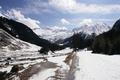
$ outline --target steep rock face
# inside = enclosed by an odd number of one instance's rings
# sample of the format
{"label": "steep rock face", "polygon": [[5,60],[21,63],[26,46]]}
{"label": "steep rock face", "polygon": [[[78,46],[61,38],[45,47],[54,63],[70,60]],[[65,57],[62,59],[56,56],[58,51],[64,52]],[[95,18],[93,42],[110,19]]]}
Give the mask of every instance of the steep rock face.
{"label": "steep rock face", "polygon": [[112,29],[107,32],[104,33],[99,35],[100,36],[97,36],[92,46],[93,52],[96,53],[111,54],[111,55],[114,54],[120,54],[120,20],[118,20],[114,25]]}
{"label": "steep rock face", "polygon": [[25,25],[21,23],[17,22],[13,20],[2,17],[0,17],[0,28],[4,29],[4,30],[13,36],[24,41],[37,45],[43,47],[47,48],[51,50],[53,50],[54,47],[54,50],[57,49],[61,48],[58,46],[60,45],[56,45],[52,43],[51,43],[47,40],[40,38],[39,37],[39,36],[35,34],[32,30],[33,29],[31,29]]}

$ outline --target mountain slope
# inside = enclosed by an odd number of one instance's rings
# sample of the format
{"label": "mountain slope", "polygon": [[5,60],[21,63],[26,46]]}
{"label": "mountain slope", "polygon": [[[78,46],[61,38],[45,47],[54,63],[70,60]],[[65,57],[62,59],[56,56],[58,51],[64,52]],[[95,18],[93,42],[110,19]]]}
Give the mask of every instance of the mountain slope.
{"label": "mountain slope", "polygon": [[120,20],[118,20],[118,22],[117,20],[115,24],[114,24],[112,29],[107,32],[104,33],[97,36],[94,41],[93,44],[93,52],[97,53],[110,54],[110,55],[115,54],[120,54]]}
{"label": "mountain slope", "polygon": [[25,25],[21,23],[17,22],[13,20],[2,17],[0,17],[0,28],[4,29],[4,30],[13,36],[27,42],[37,45],[42,47],[47,48],[51,50],[55,50],[59,48],[59,49],[62,48],[58,45],[52,43],[47,40],[41,38],[32,31],[32,29],[31,29]]}
{"label": "mountain slope", "polygon": [[[25,50],[30,49],[28,50],[32,49],[32,45],[33,46],[35,47],[34,45],[30,44],[15,38],[8,33],[2,29],[0,29],[0,51],[12,51],[21,50]],[[39,48],[40,47],[38,47],[38,48]],[[37,47],[36,47],[36,48],[37,48]]]}

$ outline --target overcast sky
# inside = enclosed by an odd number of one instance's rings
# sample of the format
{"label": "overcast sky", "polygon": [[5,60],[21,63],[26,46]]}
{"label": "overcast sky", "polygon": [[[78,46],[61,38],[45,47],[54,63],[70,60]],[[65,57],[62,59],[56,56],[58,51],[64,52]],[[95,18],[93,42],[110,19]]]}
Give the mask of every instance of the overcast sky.
{"label": "overcast sky", "polygon": [[88,21],[92,20],[96,22],[103,22],[108,24],[111,25],[118,19],[120,18],[120,0],[0,0],[0,11],[1,15],[4,14],[11,17],[12,18],[18,18],[19,20],[20,21],[25,20],[23,21],[30,20],[34,22],[32,23],[36,22],[34,23],[40,24],[44,26],[63,26],[70,27],[77,26],[80,22],[84,20]]}

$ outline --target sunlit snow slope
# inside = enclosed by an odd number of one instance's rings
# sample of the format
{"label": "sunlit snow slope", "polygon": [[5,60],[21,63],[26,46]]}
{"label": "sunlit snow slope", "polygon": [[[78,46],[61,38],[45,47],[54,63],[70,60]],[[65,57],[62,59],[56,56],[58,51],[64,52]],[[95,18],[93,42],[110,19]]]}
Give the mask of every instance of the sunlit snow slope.
{"label": "sunlit snow slope", "polygon": [[120,65],[119,60],[120,62],[120,56],[118,55],[111,56],[96,54],[91,54],[91,52],[87,51],[80,51],[82,52],[78,52],[77,54],[79,57],[79,64],[78,68],[81,70],[77,70],[75,73],[75,79],[73,80],[120,80]]}

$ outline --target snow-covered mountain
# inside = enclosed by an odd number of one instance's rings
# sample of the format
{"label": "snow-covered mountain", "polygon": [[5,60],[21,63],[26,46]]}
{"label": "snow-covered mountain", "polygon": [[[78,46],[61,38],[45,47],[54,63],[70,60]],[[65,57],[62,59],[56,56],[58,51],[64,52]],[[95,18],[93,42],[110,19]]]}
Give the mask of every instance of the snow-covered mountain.
{"label": "snow-covered mountain", "polygon": [[102,23],[98,23],[91,20],[84,20],[80,23],[80,27],[76,28],[73,29],[73,31],[77,33],[82,32],[89,34],[96,33],[98,35],[111,29],[111,27],[106,24],[101,22]]}
{"label": "snow-covered mountain", "polygon": [[79,27],[76,27],[72,29],[72,30],[64,28],[60,28],[55,26],[56,27],[42,28],[37,28],[33,30],[33,31],[41,37],[50,41],[53,42],[60,40],[63,40],[71,36],[75,33],[83,32],[87,34],[97,33],[96,34],[98,35],[111,29],[111,27],[104,23],[98,23],[91,21],[84,21],[82,22],[81,23]]}
{"label": "snow-covered mountain", "polygon": [[46,39],[52,42],[59,41],[57,40],[62,40],[71,36],[72,36],[73,32],[70,30],[63,28],[54,27],[50,28],[51,27],[47,28],[37,28],[33,30],[36,34],[37,34],[42,38]]}

